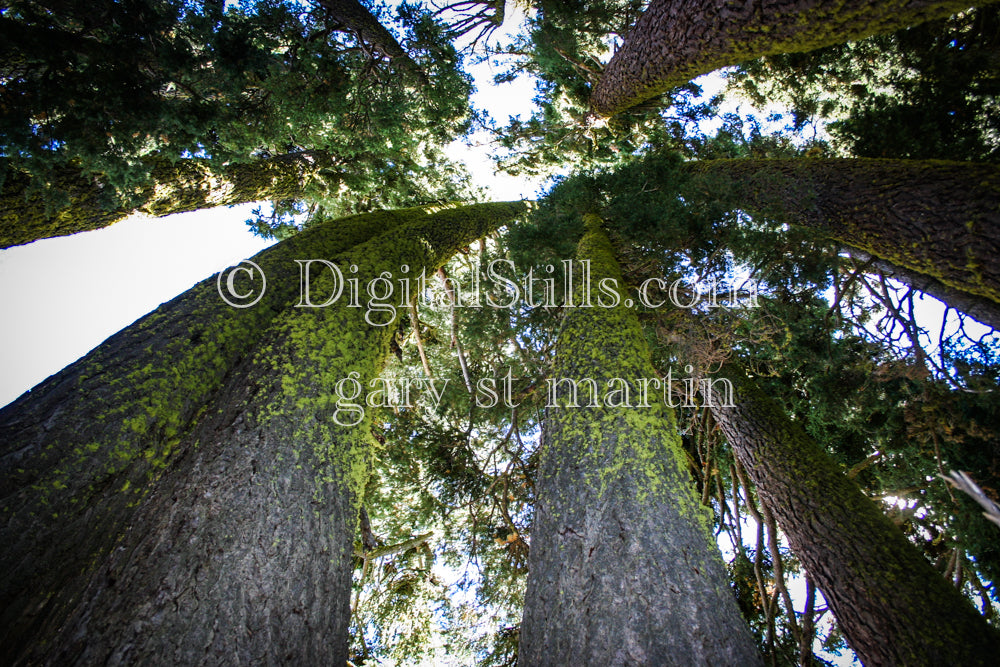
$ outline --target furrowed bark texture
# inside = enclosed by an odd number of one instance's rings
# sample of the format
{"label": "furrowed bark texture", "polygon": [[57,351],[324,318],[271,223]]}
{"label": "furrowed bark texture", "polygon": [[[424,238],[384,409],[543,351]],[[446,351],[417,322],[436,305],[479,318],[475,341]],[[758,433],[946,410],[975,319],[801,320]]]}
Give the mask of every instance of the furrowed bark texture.
{"label": "furrowed bark texture", "polygon": [[1000,304],[1000,166],[989,164],[869,159],[802,159],[780,160],[717,160],[689,163],[689,174],[704,178],[702,186],[707,196],[730,192],[735,206],[747,211],[771,215],[780,220],[814,229],[833,240],[906,270],[925,275],[950,288],[968,294],[974,303]]}
{"label": "furrowed bark texture", "polygon": [[[337,425],[336,384],[353,372],[362,386],[381,369],[392,328],[365,324],[365,309],[346,307],[344,298],[327,308],[297,308],[299,277],[294,259],[325,258],[343,266],[358,265],[361,282],[407,263],[418,276],[422,267],[433,270],[454,251],[515,216],[523,204],[490,204],[432,211],[428,208],[362,215],[318,226],[253,258],[271,277],[264,300],[242,311],[223,305],[211,278],[105,342],[101,347],[0,411],[2,515],[0,570],[0,655],[6,664],[203,664],[342,664],[346,658],[352,547],[360,493],[368,476],[369,420],[350,427]],[[317,293],[332,293],[332,273],[326,270],[312,280]]]}
{"label": "furrowed bark texture", "polygon": [[88,178],[69,172],[50,185],[68,197],[67,204],[55,210],[50,210],[45,192],[31,192],[28,177],[10,174],[0,191],[0,249],[37,240],[104,228],[137,212],[156,217],[208,208],[256,201],[294,198],[302,196],[309,184],[322,180],[327,189],[339,180],[332,157],[322,151],[278,156],[247,163],[229,165],[220,172],[213,170],[209,161],[197,159],[182,160],[172,164],[156,164],[151,170],[150,184],[136,194],[137,206],[109,208],[102,204],[102,185],[98,178]]}
{"label": "furrowed bark texture", "polygon": [[771,0],[749,3],[725,1],[701,2],[697,0],[652,0],[627,37],[622,47],[608,63],[591,96],[591,107],[597,116],[610,117],[699,76],[723,67],[772,54],[806,51],[889,32],[953,14],[969,8],[970,4],[959,0],[891,0],[876,2],[869,0],[800,0],[794,3]]}
{"label": "furrowed bark texture", "polygon": [[[0,537],[5,547],[0,553],[0,648],[5,662],[11,661],[35,638],[52,631],[78,600],[93,564],[112,548],[134,511],[138,493],[161,474],[201,411],[221,392],[229,373],[251,353],[261,331],[265,331],[278,313],[297,301],[298,280],[293,259],[304,256],[333,257],[401,222],[406,218],[377,214],[353,217],[307,231],[252,258],[272,281],[257,307],[236,310],[223,303],[210,278],[113,336],[84,358],[56,374],[0,411],[0,493],[3,521]],[[132,490],[132,477],[141,485]],[[119,492],[128,479],[128,492]]]}
{"label": "furrowed bark texture", "polygon": [[[872,501],[831,460],[797,423],[790,421],[779,406],[740,371],[727,367],[722,374],[735,386],[735,407],[711,407],[712,413],[756,487],[760,499],[774,515],[798,558],[827,600],[851,646],[865,665],[992,665],[1000,653],[1000,637],[949,582],[943,578]],[[717,393],[713,405],[722,405],[726,400]]]}
{"label": "furrowed bark texture", "polygon": [[[521,632],[519,665],[749,665],[761,662],[737,607],[709,528],[711,519],[693,489],[672,412],[653,395],[648,408],[585,407],[591,398],[585,389],[580,392],[580,407],[548,407],[544,428],[542,460],[529,561],[529,572]],[[568,309],[557,345],[554,379],[595,379],[602,397],[610,378],[625,378],[635,399],[636,379],[655,377],[641,328],[631,307],[604,308],[596,306]],[[601,278],[614,279],[623,301],[622,278],[610,244],[596,216],[586,216],[587,232],[579,245],[578,259],[592,261],[593,295]]]}

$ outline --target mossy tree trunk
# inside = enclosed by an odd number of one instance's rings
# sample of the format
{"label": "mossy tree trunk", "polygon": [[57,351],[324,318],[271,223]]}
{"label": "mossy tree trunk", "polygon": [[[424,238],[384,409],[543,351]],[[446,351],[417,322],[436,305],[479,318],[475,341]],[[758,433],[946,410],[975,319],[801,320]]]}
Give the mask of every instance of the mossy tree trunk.
{"label": "mossy tree trunk", "polygon": [[[96,350],[0,411],[2,539],[5,546],[0,557],[1,646],[4,663],[98,664],[115,663],[343,664],[346,658],[352,547],[360,496],[368,475],[370,420],[348,427],[334,422],[337,383],[354,371],[363,386],[380,371],[393,328],[367,325],[364,308],[346,307],[346,297],[326,308],[296,308],[300,277],[294,259],[324,258],[345,268],[355,263],[361,284],[385,270],[397,276],[405,263],[413,276],[436,268],[459,248],[518,215],[522,204],[489,204],[436,210],[420,209],[362,215],[317,226],[253,258],[270,278],[265,296],[256,306],[239,310],[224,305],[211,278],[106,341]],[[332,273],[327,270],[313,280],[317,293],[330,294]]]}
{"label": "mossy tree trunk", "polygon": [[718,1],[705,3],[694,0],[652,0],[604,71],[591,96],[591,107],[598,116],[612,116],[710,71],[767,55],[791,52],[802,52],[893,31],[933,19],[944,18],[970,7],[961,0],[893,0],[877,2],[873,0],[800,0],[794,3],[771,0],[749,3]]}
{"label": "mossy tree trunk", "polygon": [[[943,578],[882,512],[835,464],[797,423],[790,421],[776,402],[761,391],[743,372],[728,365],[722,375],[731,381],[735,389],[734,407],[711,407],[712,413],[754,484],[761,501],[772,512],[795,553],[828,602],[849,643],[865,665],[990,665],[1000,653],[1000,638],[956,588]],[[714,405],[723,405],[724,397],[718,395]]]}
{"label": "mossy tree trunk", "polygon": [[[591,397],[581,388],[580,407],[548,407],[543,429],[543,449],[529,559],[529,572],[521,632],[519,662],[523,665],[696,665],[753,665],[761,661],[731,593],[710,527],[712,519],[694,492],[672,412],[652,393],[650,407],[587,407]],[[603,401],[608,382],[620,377],[629,384],[632,404],[637,405],[638,380],[655,378],[642,332],[634,311],[624,305],[623,281],[609,241],[596,216],[586,216],[587,231],[579,245],[578,258],[592,262],[592,295],[601,279],[614,279],[622,304],[616,307],[580,307],[568,309],[558,339],[553,380],[596,380],[602,403],[620,404],[617,399]]]}
{"label": "mossy tree trunk", "polygon": [[[37,240],[104,228],[137,212],[156,217],[213,207],[265,200],[301,198],[310,184],[320,190],[333,189],[341,179],[334,159],[323,151],[278,156],[226,166],[220,170],[208,160],[192,159],[150,164],[150,182],[133,194],[130,206],[108,204],[106,188],[99,177],[85,177],[76,172],[66,171],[42,190],[33,190],[27,177],[11,173],[0,190],[0,249]],[[53,205],[50,190],[67,198],[61,205]]]}
{"label": "mossy tree trunk", "polygon": [[[924,275],[950,289],[967,295],[949,304],[971,313],[979,310],[982,320],[1000,320],[1000,166],[989,164],[871,159],[802,159],[740,159],[693,162],[686,166],[690,175],[703,180],[693,186],[707,197],[725,197],[735,207],[815,230],[831,239],[913,274]],[[937,293],[947,298],[949,292],[939,289]]]}

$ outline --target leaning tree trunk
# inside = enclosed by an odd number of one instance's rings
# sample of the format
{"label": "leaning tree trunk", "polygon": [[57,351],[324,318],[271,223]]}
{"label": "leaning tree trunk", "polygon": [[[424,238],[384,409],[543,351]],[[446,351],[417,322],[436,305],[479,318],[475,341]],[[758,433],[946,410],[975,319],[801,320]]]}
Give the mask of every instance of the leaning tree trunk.
{"label": "leaning tree trunk", "polygon": [[341,23],[343,27],[353,31],[365,42],[372,45],[388,57],[404,73],[411,77],[422,86],[429,87],[430,84],[426,74],[385,27],[376,19],[368,9],[357,0],[314,0],[335,20]]}
{"label": "leaning tree trunk", "polygon": [[[546,416],[524,612],[521,630],[519,663],[523,665],[753,665],[761,661],[730,590],[710,527],[712,520],[694,492],[672,413],[654,393],[647,407],[585,407],[592,397],[580,397],[581,407],[548,407]],[[622,305],[606,309],[594,301],[594,307],[568,308],[559,336],[554,373],[556,381],[595,379],[601,398],[611,378],[623,378],[630,388],[632,405],[636,405],[637,381],[655,377],[644,338],[634,311]],[[622,276],[597,216],[586,216],[587,230],[579,246],[578,259],[591,261],[594,299],[600,279],[615,280],[616,292],[624,303]],[[582,304],[582,288],[576,291],[576,305]]]}
{"label": "leaning tree trunk", "polygon": [[310,185],[323,192],[335,186],[340,180],[333,158],[323,151],[278,156],[226,166],[220,172],[209,160],[187,159],[171,163],[163,161],[151,165],[149,183],[133,193],[130,206],[106,205],[107,188],[98,177],[86,177],[67,169],[47,187],[67,197],[63,204],[54,208],[45,191],[32,191],[29,177],[11,173],[0,189],[0,249],[42,239],[104,228],[137,212],[156,217],[213,207],[265,200],[300,198]]}
{"label": "leaning tree trunk", "polygon": [[1000,638],[957,589],[942,577],[874,503],[828,457],[797,423],[790,421],[775,401],[763,393],[744,373],[727,366],[722,375],[735,387],[734,407],[722,407],[725,398],[717,394],[710,410],[751,478],[763,503],[773,513],[798,558],[824,595],[851,647],[865,665],[994,665],[1000,652]]}
{"label": "leaning tree trunk", "polygon": [[[342,299],[328,308],[295,308],[300,278],[294,259],[325,258],[345,267],[355,263],[362,283],[386,270],[395,275],[407,264],[411,275],[435,268],[459,248],[522,211],[522,204],[490,204],[440,210],[422,209],[364,215],[320,225],[254,258],[270,279],[264,298],[256,306],[237,310],[224,305],[211,278],[147,316],[1,411],[3,544],[0,566],[1,652],[5,663],[81,664],[130,663],[343,664],[346,658],[352,547],[360,493],[368,476],[369,420],[347,427],[348,413],[337,413],[337,383],[353,374],[363,386],[379,372],[393,327],[372,327],[363,320],[367,309],[348,307]],[[331,289],[331,271],[312,280],[318,291]]]}
{"label": "leaning tree trunk", "polygon": [[997,314],[1000,309],[1000,166],[989,164],[871,159],[740,159],[693,162],[685,165],[688,175],[695,177],[692,194],[699,190],[707,197],[722,197],[734,207],[816,230],[827,237],[911,273],[925,275],[967,297],[950,303],[959,309]]}
{"label": "leaning tree trunk", "polygon": [[951,288],[933,277],[903,268],[872,257],[866,253],[855,248],[847,248],[847,252],[854,258],[870,266],[884,275],[937,299],[988,326],[1000,331],[1000,305],[992,301]]}
{"label": "leaning tree trunk", "polygon": [[652,0],[604,71],[591,96],[591,107],[597,116],[610,117],[715,69],[772,54],[806,51],[893,31],[930,20],[947,17],[970,6],[968,0],[843,0],[800,0],[796,2],[765,1],[738,3],[722,0],[708,3],[689,0]]}

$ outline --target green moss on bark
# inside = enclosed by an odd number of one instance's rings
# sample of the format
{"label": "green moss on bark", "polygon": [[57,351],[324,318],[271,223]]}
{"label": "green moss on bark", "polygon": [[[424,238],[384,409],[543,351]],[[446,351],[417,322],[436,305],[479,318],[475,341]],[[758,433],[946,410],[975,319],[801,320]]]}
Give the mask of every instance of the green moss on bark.
{"label": "green moss on bark", "polygon": [[[639,322],[631,306],[613,250],[597,216],[585,216],[586,231],[578,246],[578,259],[590,262],[592,307],[583,306],[583,284],[577,286],[573,307],[567,308],[556,347],[555,381],[594,379],[603,398],[609,380],[617,378],[631,386],[632,407],[612,407],[602,398],[598,407],[587,407],[591,397],[581,395],[579,406],[547,407],[534,523],[532,528],[529,574],[521,632],[520,663],[528,665],[591,664],[759,664],[759,659],[727,584],[710,527],[711,518],[694,491],[672,411],[652,395],[648,407],[637,407],[638,381],[655,377]],[[607,287],[604,308],[595,300],[602,280]],[[610,292],[617,294],[618,306],[611,306]]]}
{"label": "green moss on bark", "polygon": [[278,156],[253,162],[232,164],[218,170],[207,160],[195,159],[181,160],[174,163],[151,162],[149,180],[132,194],[127,206],[107,194],[99,176],[87,177],[68,170],[59,171],[49,184],[32,183],[25,176],[9,175],[0,192],[0,249],[41,239],[61,236],[104,228],[137,212],[156,217],[214,207],[258,201],[299,198],[310,188],[326,191],[336,186],[339,180],[332,158],[323,151]]}
{"label": "green moss on bark", "polygon": [[[438,266],[458,249],[512,219],[526,208],[521,202],[456,207],[422,208],[362,215],[317,226],[253,258],[269,277],[266,296],[255,307],[239,310],[224,305],[211,278],[110,339],[97,350],[0,412],[3,471],[4,549],[0,597],[4,604],[5,655],[19,655],[32,640],[32,651],[48,652],[37,641],[48,636],[55,650],[63,650],[55,636],[71,613],[85,624],[90,604],[112,609],[99,619],[131,614],[129,604],[142,605],[141,596],[131,599],[121,571],[114,596],[91,600],[78,597],[95,575],[91,567],[114,566],[102,558],[121,540],[140,539],[141,533],[126,529],[136,520],[154,531],[189,530],[191,520],[209,524],[212,511],[197,508],[215,501],[194,488],[191,508],[181,503],[177,516],[182,525],[170,526],[174,511],[154,511],[151,504],[171,502],[161,491],[166,480],[189,495],[187,474],[211,487],[220,479],[194,464],[205,447],[212,448],[211,462],[247,471],[224,492],[237,495],[248,477],[259,494],[268,478],[275,489],[308,487],[319,503],[314,510],[308,496],[291,500],[300,528],[313,525],[308,516],[333,502],[332,524],[349,534],[357,515],[355,503],[366,478],[370,451],[367,421],[353,428],[338,428],[330,419],[332,383],[354,369],[369,377],[381,368],[391,327],[372,327],[363,322],[363,309],[334,306],[323,309],[295,309],[300,280],[294,259],[322,258],[375,271]],[[153,543],[146,568],[166,567],[171,577],[188,576],[195,554],[159,552]],[[227,559],[252,565],[255,547],[220,536]],[[218,519],[228,532],[259,519],[239,516],[239,502]],[[130,632],[112,625],[102,629],[92,646],[114,645],[119,632]],[[256,440],[271,448],[249,454],[261,462],[251,464],[243,449]],[[151,644],[174,641],[164,636],[128,640],[130,646]],[[181,606],[168,622],[179,628],[185,624]],[[40,614],[40,600],[55,593],[56,597]],[[351,555],[349,539],[336,553]]]}
{"label": "green moss on bark", "polygon": [[842,0],[823,2],[779,2],[775,0],[742,4],[723,2],[706,3],[693,0],[652,0],[618,51],[605,68],[592,94],[591,105],[597,116],[612,116],[706,73],[751,59],[778,53],[802,52],[893,31],[937,18],[944,18],[969,7],[960,0],[893,0],[882,2],[866,0]]}
{"label": "green moss on bark", "polygon": [[908,271],[933,278],[937,283],[971,296],[977,302],[1000,304],[1000,169],[997,165],[924,160],[794,158],[790,159],[740,159],[691,162],[684,169],[696,182],[693,189],[723,200],[734,207],[818,231],[822,235]]}

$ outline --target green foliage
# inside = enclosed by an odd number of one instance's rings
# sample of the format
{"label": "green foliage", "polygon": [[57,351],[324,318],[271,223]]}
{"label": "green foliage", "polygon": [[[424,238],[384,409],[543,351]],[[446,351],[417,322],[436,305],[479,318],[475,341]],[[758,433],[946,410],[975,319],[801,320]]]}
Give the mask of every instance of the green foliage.
{"label": "green foliage", "polygon": [[[445,292],[431,276],[426,301],[419,306],[419,336],[436,383],[447,384],[442,403],[435,410],[425,391],[413,408],[381,410],[376,422],[383,442],[365,500],[375,533],[385,544],[396,544],[413,535],[432,531],[432,562],[421,565],[424,584],[409,597],[392,598],[385,590],[394,580],[360,582],[362,602],[353,652],[357,658],[416,660],[421,654],[429,661],[504,665],[514,664],[527,560],[527,541],[530,531],[538,432],[546,377],[558,314],[543,308],[488,308],[486,297],[503,304],[510,298],[503,284],[488,277],[489,262],[509,259],[505,235],[458,255],[445,269],[465,304],[473,296],[474,272],[479,274],[481,307],[451,308]],[[418,353],[417,334],[411,322],[401,326],[395,336],[397,356],[383,374],[392,377],[427,377]],[[401,651],[396,643],[384,640],[406,615],[431,618],[431,624],[421,630],[422,648]],[[478,382],[493,378],[501,400],[493,407]],[[475,393],[468,393],[458,356],[461,347]],[[511,379],[509,400],[518,406],[512,410],[502,392],[506,376]],[[524,266],[500,272],[514,279]],[[398,574],[408,566],[396,564]]]}
{"label": "green foliage", "polygon": [[132,0],[48,11],[33,1],[17,2],[3,12],[1,24],[5,64],[0,88],[2,175],[14,170],[31,175],[33,189],[42,189],[57,170],[69,168],[100,181],[110,204],[126,203],[148,180],[156,160],[176,161],[191,156],[210,157],[217,165],[306,150],[327,150],[342,167],[341,194],[354,194],[357,201],[336,210],[337,214],[369,210],[373,205],[394,206],[412,204],[421,179],[439,196],[454,194],[453,170],[437,175],[427,167],[442,158],[437,148],[468,130],[467,100],[471,87],[457,54],[425,12],[403,5],[398,18],[414,61],[425,69],[432,84],[428,90],[416,89],[392,62],[366,49],[322,9],[289,1],[245,2],[222,9],[222,2],[200,7],[174,0]]}
{"label": "green foliage", "polygon": [[845,153],[861,157],[887,157],[995,161],[1000,153],[997,98],[1000,67],[996,52],[1000,43],[1000,12],[995,5],[967,11],[948,19],[925,23],[893,34],[874,37],[859,42],[833,46],[806,53],[784,54],[746,63],[731,77],[731,84],[758,104],[780,101],[790,106],[798,127],[810,122],[829,121],[829,132]]}
{"label": "green foliage", "polygon": [[788,411],[835,460],[858,481],[871,497],[886,500],[885,508],[929,559],[944,571],[953,554],[959,554],[965,592],[992,616],[989,599],[997,600],[995,590],[987,583],[997,579],[996,527],[986,522],[976,504],[952,490],[937,476],[953,469],[968,471],[991,494],[1000,486],[996,450],[998,415],[996,339],[992,339],[957,356],[971,360],[967,365],[958,360],[952,368],[958,389],[933,376],[914,358],[900,358],[882,342],[840,321],[826,299],[817,298],[827,283],[823,280],[793,300],[778,287],[762,300],[763,309],[746,313],[748,329],[760,331],[780,320],[784,335],[744,339],[738,350],[771,395],[781,397]]}
{"label": "green foliage", "polygon": [[423,146],[420,151],[398,160],[384,159],[358,160],[337,175],[339,186],[332,188],[323,178],[309,182],[300,199],[281,199],[255,209],[247,224],[253,234],[266,238],[284,239],[313,224],[314,219],[335,218],[378,210],[391,210],[422,205],[484,201],[484,193],[471,185],[469,173],[463,164],[452,162],[437,146]]}
{"label": "green foliage", "polygon": [[[602,126],[590,121],[588,99],[605,61],[643,7],[639,0],[540,1],[526,34],[494,55],[515,58],[500,80],[528,73],[538,78],[537,113],[495,131],[508,172],[557,174],[530,220],[462,252],[446,269],[468,297],[474,275],[480,276],[481,300],[508,301],[509,293],[484,273],[491,260],[511,260],[517,277],[574,256],[584,214],[599,214],[610,226],[628,289],[653,276],[671,281],[756,279],[763,304],[758,309],[641,311],[657,369],[694,364],[701,372],[731,354],[744,360],[796,421],[887,510],[918,546],[994,619],[1000,563],[995,527],[982,519],[977,506],[936,477],[952,468],[968,471],[993,496],[1000,490],[998,351],[995,339],[943,341],[939,373],[927,369],[925,352],[900,347],[870,316],[847,322],[839,305],[857,299],[861,283],[837,249],[783,222],[781,214],[748,216],[727,184],[687,168],[698,160],[811,156],[831,149],[794,135],[813,119],[829,119],[834,144],[854,155],[996,160],[1000,118],[996,108],[998,13],[993,7],[862,42],[747,63],[732,80],[757,103],[781,100],[792,106],[793,126],[781,134],[767,134],[760,119],[729,112],[710,136],[696,124],[717,114],[721,100],[702,100],[691,83]],[[197,3],[180,0],[131,0],[83,5],[16,0],[0,9],[0,174],[28,174],[40,191],[58,170],[71,169],[104,184],[107,206],[127,202],[148,180],[153,164],[201,156],[218,165],[293,152],[325,150],[336,158],[329,182],[319,183],[301,200],[281,200],[249,222],[257,234],[285,238],[313,221],[381,208],[476,198],[463,169],[444,158],[441,146],[470,129],[469,81],[449,34],[419,5],[399,5],[395,24],[409,54],[433,84],[418,90],[395,63],[372,53],[316,6],[285,0]],[[424,377],[419,343],[435,380],[448,383],[443,402],[380,410],[372,422],[380,444],[365,501],[378,550],[432,532],[430,539],[395,553],[365,558],[372,548],[358,543],[353,662],[442,660],[513,665],[516,653],[533,507],[545,378],[549,373],[561,307],[528,307],[521,298],[512,308],[421,306],[415,324],[403,318],[389,345],[398,354],[383,377]],[[802,577],[793,554],[757,543],[740,531],[757,496],[740,481],[731,452],[700,410],[686,409],[678,418],[684,449],[703,500],[714,510],[716,535],[730,535],[729,567],[734,593],[759,643],[778,663],[797,661],[793,611],[775,617],[761,584],[774,584],[778,564]],[[509,375],[516,407],[479,405],[465,383]],[[846,648],[835,624],[821,639],[831,654]],[[59,192],[45,193],[50,206],[59,205]]]}
{"label": "green foliage", "polygon": [[498,162],[501,168],[512,174],[550,174],[563,172],[569,163],[579,170],[617,164],[652,145],[664,149],[682,146],[687,135],[696,131],[696,122],[714,114],[717,100],[699,101],[700,88],[693,84],[682,86],[663,99],[597,125],[590,116],[589,95],[611,53],[614,44],[620,44],[645,4],[634,0],[603,0],[599,2],[539,2],[527,32],[495,55],[500,62],[508,63],[508,69],[496,77],[498,81],[510,80],[523,73],[532,74],[536,80],[538,110],[527,119],[513,119],[497,133],[496,141],[502,150]]}
{"label": "green foliage", "polygon": [[[558,257],[568,257],[571,245],[579,236],[579,215],[594,211],[607,221],[628,253],[643,255],[661,271],[659,277],[716,273],[721,278],[739,262],[754,272],[766,269],[774,281],[785,281],[788,292],[827,275],[826,251],[809,232],[783,225],[781,220],[763,218],[751,219],[739,210],[740,193],[732,192],[728,184],[709,173],[689,169],[690,164],[678,152],[653,150],[617,168],[579,172],[570,177],[557,180],[528,224],[518,228],[510,235],[515,253],[538,253],[542,248]],[[803,151],[764,136],[747,141],[725,132],[699,142],[699,147],[713,158],[731,154],[783,156],[799,154]]]}

